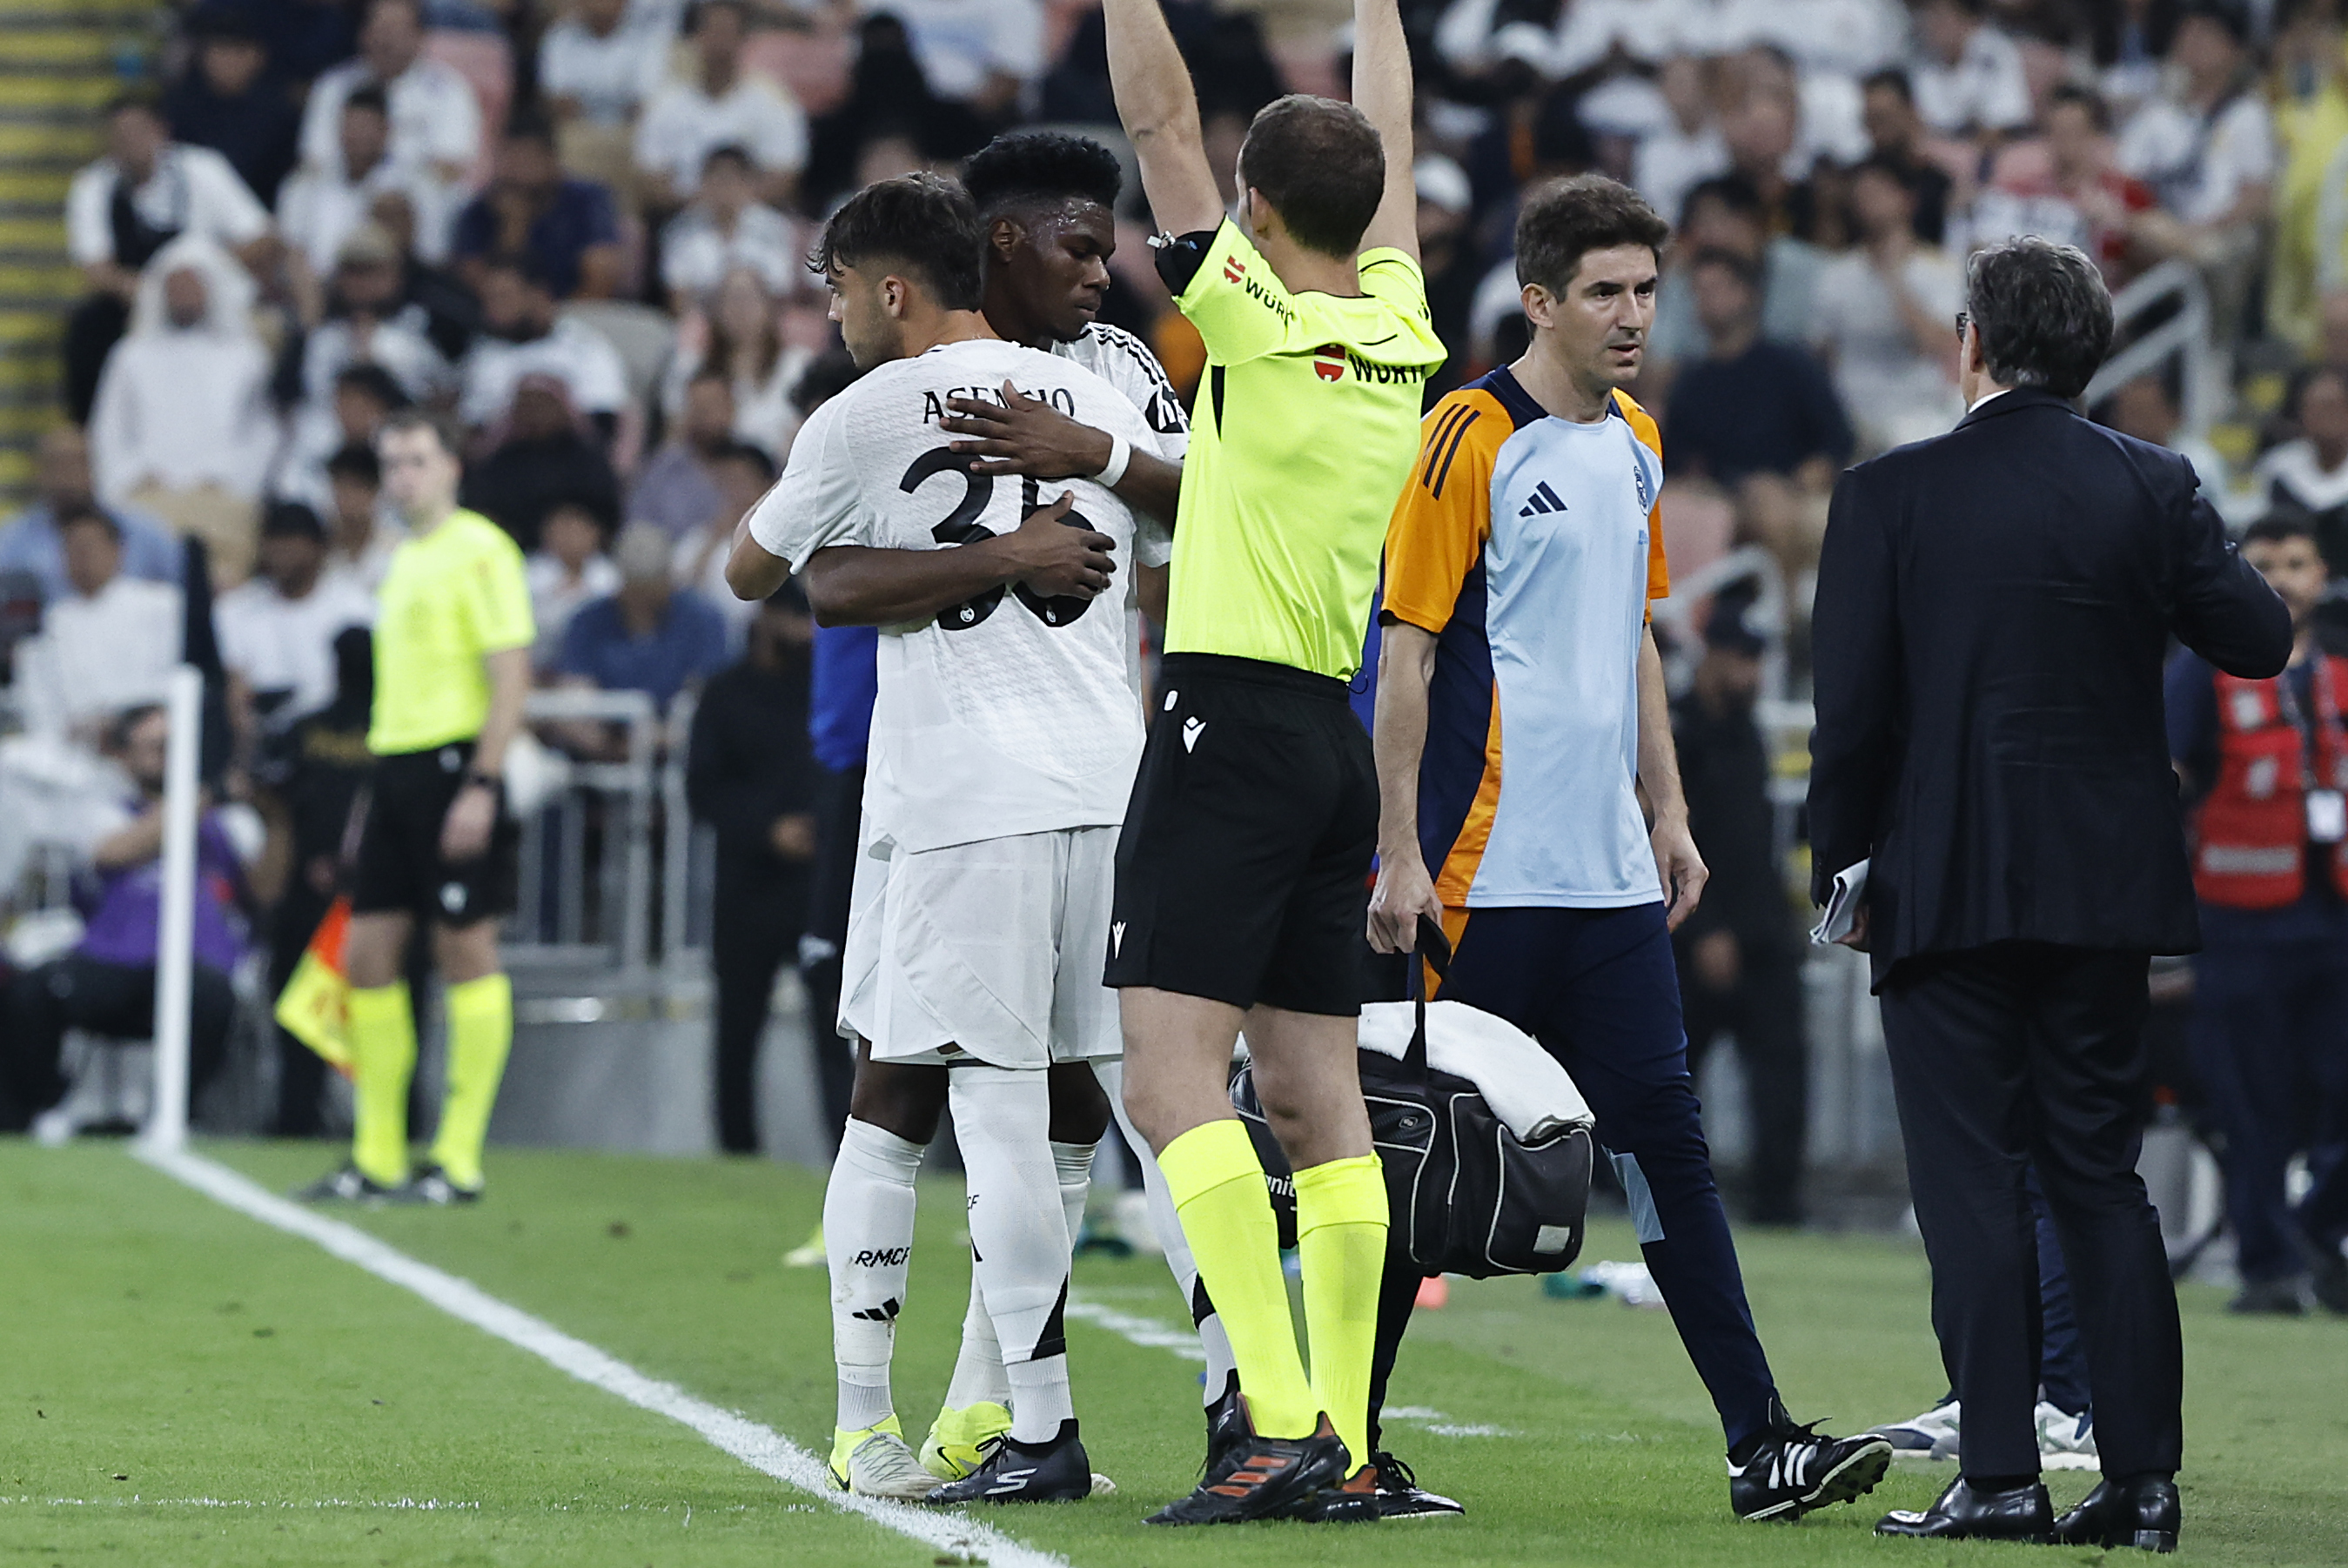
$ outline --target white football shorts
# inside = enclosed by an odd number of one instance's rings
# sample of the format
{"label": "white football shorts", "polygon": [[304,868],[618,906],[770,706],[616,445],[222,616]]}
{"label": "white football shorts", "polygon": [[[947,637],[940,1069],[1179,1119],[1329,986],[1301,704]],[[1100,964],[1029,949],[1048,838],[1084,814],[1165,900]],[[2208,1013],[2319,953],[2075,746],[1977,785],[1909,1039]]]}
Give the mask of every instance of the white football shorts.
{"label": "white football shorts", "polygon": [[910,1064],[944,1064],[973,1058],[1006,1070],[1040,1070],[1056,1062],[1119,1057],[1122,1044],[1117,993],[1103,984],[1118,829],[1097,826],[994,838],[914,853],[883,841],[866,843],[856,867],[844,955],[840,1030],[870,1040],[874,1060]]}

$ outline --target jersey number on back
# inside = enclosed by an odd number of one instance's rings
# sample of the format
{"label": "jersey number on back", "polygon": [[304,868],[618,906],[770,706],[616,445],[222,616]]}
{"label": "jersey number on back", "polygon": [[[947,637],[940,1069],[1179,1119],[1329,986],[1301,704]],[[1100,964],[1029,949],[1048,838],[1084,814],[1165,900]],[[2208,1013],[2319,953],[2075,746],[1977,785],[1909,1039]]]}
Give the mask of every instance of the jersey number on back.
{"label": "jersey number on back", "polygon": [[[995,477],[971,469],[972,457],[941,447],[925,452],[910,465],[900,482],[900,490],[911,495],[926,480],[943,472],[960,473],[964,481],[964,492],[956,506],[930,532],[941,545],[962,545],[997,536],[994,530],[977,521],[992,498]],[[1047,626],[1063,627],[1084,616],[1093,600],[1076,596],[1043,596],[1022,582],[1010,591]],[[997,588],[940,611],[936,620],[942,630],[965,630],[986,620],[1004,598],[1004,589]],[[1020,517],[1022,522],[1040,508],[1036,479],[1024,478]],[[1072,509],[1062,519],[1066,526],[1089,529],[1090,522]]]}

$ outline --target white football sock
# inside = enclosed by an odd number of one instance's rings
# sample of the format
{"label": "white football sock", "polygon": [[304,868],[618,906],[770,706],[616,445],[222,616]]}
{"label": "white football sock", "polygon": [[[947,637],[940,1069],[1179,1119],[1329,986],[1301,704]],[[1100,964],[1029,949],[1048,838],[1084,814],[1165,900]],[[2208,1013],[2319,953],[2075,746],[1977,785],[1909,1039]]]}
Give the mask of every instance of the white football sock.
{"label": "white football sock", "polygon": [[851,1119],[846,1123],[825,1199],[823,1221],[829,1271],[835,1360],[839,1382],[838,1424],[844,1430],[860,1430],[878,1424],[893,1414],[890,1378],[895,1321],[904,1297],[914,1225],[914,1180],[925,1149],[862,1121]]}
{"label": "white football sock", "polygon": [[[963,1409],[982,1401],[1008,1405],[1009,1387],[999,1346],[973,1267],[970,1302],[964,1322],[961,1347],[944,1403],[947,1409]],[[1059,1180],[1063,1214],[1072,1243],[1080,1232],[1089,1193],[1091,1168],[1097,1145],[1055,1142],[1049,1144]]]}
{"label": "white football sock", "polygon": [[1131,1122],[1122,1100],[1122,1061],[1097,1061],[1096,1073],[1106,1090],[1118,1122],[1140,1172],[1152,1227],[1162,1245],[1166,1261],[1177,1282],[1185,1307],[1193,1318],[1206,1359],[1201,1404],[1210,1406],[1223,1396],[1236,1373],[1236,1361],[1219,1317],[1199,1283],[1198,1271],[1166,1183],[1151,1149]]}
{"label": "white football sock", "polygon": [[1035,1445],[1050,1442],[1074,1413],[1068,1383],[1063,1319],[1071,1248],[1048,1139],[1050,1106],[1047,1074],[1040,1071],[1015,1071],[973,1063],[955,1067],[950,1076],[949,1102],[967,1174],[974,1275],[994,1329],[1011,1393],[1012,1440]]}
{"label": "white football sock", "polygon": [[974,1266],[960,1349],[944,1401],[946,1409],[965,1409],[980,1401],[1009,1406],[1010,1391],[994,1327]]}

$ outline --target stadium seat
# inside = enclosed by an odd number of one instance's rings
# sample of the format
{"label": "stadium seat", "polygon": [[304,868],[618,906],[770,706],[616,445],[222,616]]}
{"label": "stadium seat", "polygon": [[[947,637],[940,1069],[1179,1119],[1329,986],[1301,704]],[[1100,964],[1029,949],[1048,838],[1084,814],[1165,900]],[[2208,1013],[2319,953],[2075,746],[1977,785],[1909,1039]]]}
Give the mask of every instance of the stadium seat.
{"label": "stadium seat", "polygon": [[453,67],[472,86],[480,105],[483,131],[482,147],[469,177],[476,185],[489,179],[492,156],[513,98],[514,66],[510,46],[500,33],[437,29],[427,32],[423,46],[425,56]]}

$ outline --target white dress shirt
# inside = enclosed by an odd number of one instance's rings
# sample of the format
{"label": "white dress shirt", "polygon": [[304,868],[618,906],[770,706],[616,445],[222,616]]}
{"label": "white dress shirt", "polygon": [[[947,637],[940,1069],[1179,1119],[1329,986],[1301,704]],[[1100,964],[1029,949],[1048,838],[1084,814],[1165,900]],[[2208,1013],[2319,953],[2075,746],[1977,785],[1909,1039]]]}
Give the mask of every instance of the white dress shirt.
{"label": "white dress shirt", "polygon": [[[163,149],[149,179],[131,191],[131,207],[147,224],[161,232],[201,237],[231,249],[247,244],[269,231],[270,215],[224,157],[211,149],[171,144]],[[123,174],[113,159],[106,157],[80,169],[69,186],[66,206],[68,252],[73,262],[80,267],[116,260],[110,207]]]}
{"label": "white dress shirt", "polygon": [[[389,119],[389,155],[403,164],[443,163],[470,167],[479,156],[482,145],[481,103],[471,86],[454,67],[435,59],[421,57],[386,86]],[[322,73],[312,89],[304,116],[299,145],[303,161],[319,169],[335,169],[341,164],[339,131],[342,108],[353,89],[375,77],[363,60],[353,59]]]}
{"label": "white dress shirt", "polygon": [[688,195],[697,190],[703,165],[709,152],[728,143],[744,147],[761,171],[795,172],[804,166],[808,146],[805,114],[786,90],[766,77],[745,74],[721,97],[711,98],[697,82],[670,82],[654,95],[644,110],[634,141],[634,159],[639,169],[666,175],[678,193]]}

